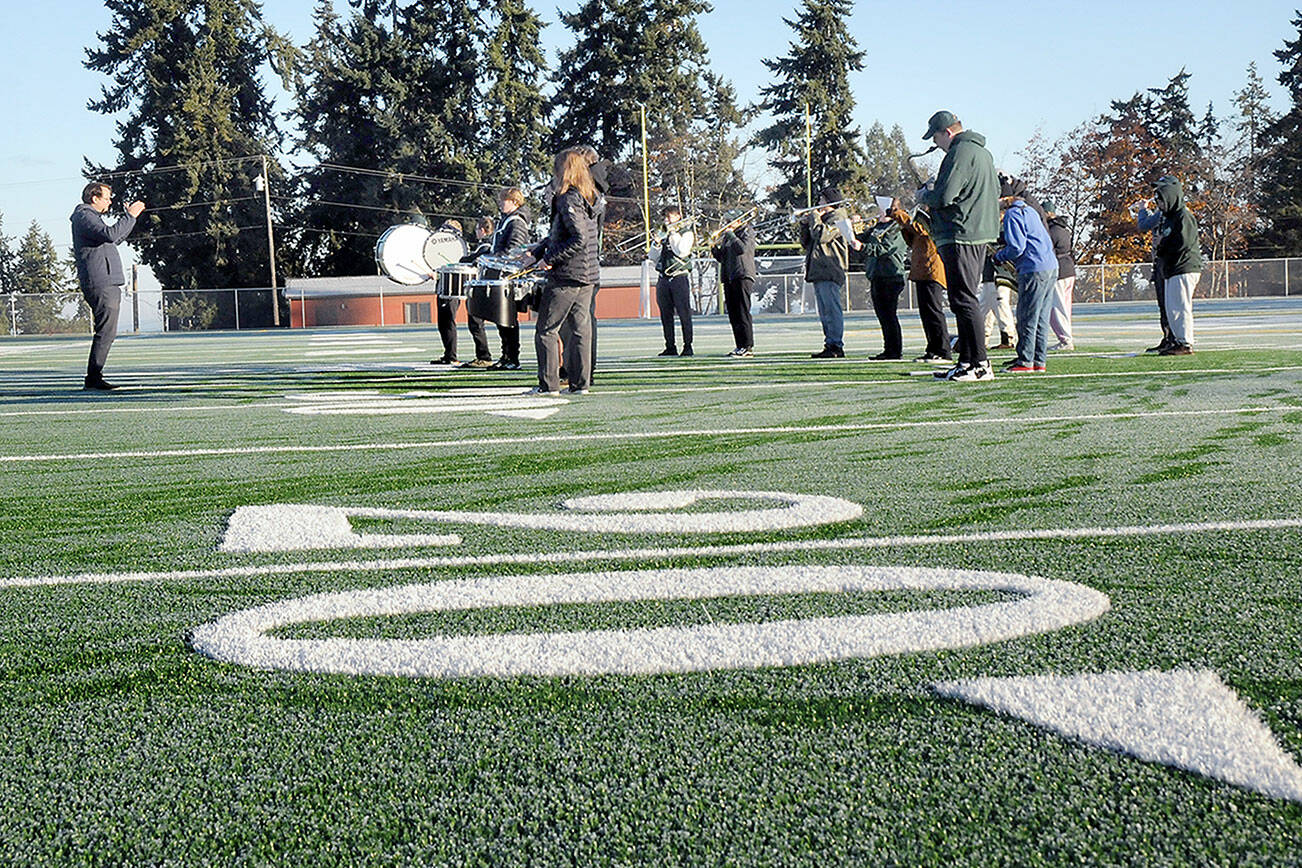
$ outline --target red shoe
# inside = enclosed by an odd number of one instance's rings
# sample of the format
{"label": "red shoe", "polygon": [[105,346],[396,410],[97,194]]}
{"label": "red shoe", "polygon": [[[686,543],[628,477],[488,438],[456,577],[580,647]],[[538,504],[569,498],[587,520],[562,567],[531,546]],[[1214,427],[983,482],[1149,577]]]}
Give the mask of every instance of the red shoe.
{"label": "red shoe", "polygon": [[1035,372],[1046,372],[1046,365],[1034,365],[1033,367]]}

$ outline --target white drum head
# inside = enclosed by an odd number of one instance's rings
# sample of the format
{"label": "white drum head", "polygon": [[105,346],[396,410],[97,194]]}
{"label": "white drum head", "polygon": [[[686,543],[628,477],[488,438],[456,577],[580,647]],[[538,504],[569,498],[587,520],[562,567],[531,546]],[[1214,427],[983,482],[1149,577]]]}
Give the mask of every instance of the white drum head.
{"label": "white drum head", "polygon": [[424,243],[423,252],[424,259],[431,272],[442,266],[457,263],[467,252],[467,246],[460,234],[445,230],[430,233]]}
{"label": "white drum head", "polygon": [[410,286],[426,282],[434,268],[427,263],[425,256],[426,243],[434,235],[425,227],[413,224],[400,224],[388,228],[378,240],[375,254],[377,265],[386,276],[397,283]]}

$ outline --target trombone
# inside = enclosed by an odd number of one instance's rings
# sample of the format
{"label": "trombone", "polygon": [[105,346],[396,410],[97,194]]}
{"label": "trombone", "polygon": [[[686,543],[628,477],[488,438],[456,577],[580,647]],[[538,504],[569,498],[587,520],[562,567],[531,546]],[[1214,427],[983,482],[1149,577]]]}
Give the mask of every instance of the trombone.
{"label": "trombone", "polygon": [[725,223],[712,233],[707,242],[708,246],[713,247],[724,234],[730,231],[734,231],[744,225],[753,221],[758,214],[759,210],[759,205],[754,205],[737,217]]}
{"label": "trombone", "polygon": [[[677,231],[693,227],[696,223],[702,219],[699,215],[692,215],[681,218],[670,226],[661,226],[657,232],[650,237],[653,245],[663,242],[671,229]],[[644,244],[647,236],[642,232],[638,232],[625,239],[615,246],[612,250],[617,254],[624,254],[633,251],[638,244]]]}
{"label": "trombone", "polygon": [[855,205],[852,200],[844,199],[833,202],[801,208],[790,211],[789,218],[791,223],[799,223],[808,215],[827,208],[848,207]]}

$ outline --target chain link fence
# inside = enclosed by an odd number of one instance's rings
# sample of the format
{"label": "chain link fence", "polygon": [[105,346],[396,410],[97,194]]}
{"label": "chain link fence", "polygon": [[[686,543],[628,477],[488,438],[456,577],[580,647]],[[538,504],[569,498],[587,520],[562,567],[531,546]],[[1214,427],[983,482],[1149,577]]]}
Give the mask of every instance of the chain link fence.
{"label": "chain link fence", "polygon": [[[258,329],[273,327],[273,289],[266,287],[253,288],[124,292],[119,324],[119,332]],[[1302,258],[1215,261],[1207,263],[1195,293],[1195,299],[1219,299],[1302,296]],[[93,323],[90,311],[79,291],[36,294],[0,293],[0,334],[11,335],[91,334]],[[800,256],[758,256],[758,273],[753,292],[755,315],[802,315],[816,312],[812,287],[803,278],[804,259]],[[1155,300],[1150,263],[1078,265],[1073,304]],[[696,312],[707,315],[720,313],[722,306],[717,264],[703,256],[697,259],[693,277]],[[871,310],[868,282],[861,271],[852,271],[847,277],[846,300],[849,311]],[[911,310],[917,305],[911,282],[901,298],[901,306]],[[282,307],[282,321],[289,321]]]}

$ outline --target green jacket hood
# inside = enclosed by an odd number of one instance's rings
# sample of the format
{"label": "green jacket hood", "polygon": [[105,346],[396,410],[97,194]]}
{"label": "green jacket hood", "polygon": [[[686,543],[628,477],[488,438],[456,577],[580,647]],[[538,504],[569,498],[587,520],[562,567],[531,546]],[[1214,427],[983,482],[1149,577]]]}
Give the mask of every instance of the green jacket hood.
{"label": "green jacket hood", "polygon": [[1154,197],[1160,211],[1167,213],[1178,210],[1184,206],[1184,197],[1182,185],[1177,179],[1168,176],[1160,179],[1154,185]]}
{"label": "green jacket hood", "polygon": [[984,147],[987,140],[983,135],[974,131],[967,130],[963,130],[952,138],[954,143],[969,141],[979,146]]}

